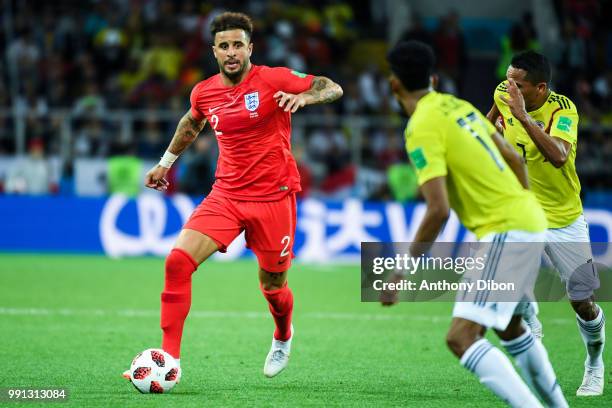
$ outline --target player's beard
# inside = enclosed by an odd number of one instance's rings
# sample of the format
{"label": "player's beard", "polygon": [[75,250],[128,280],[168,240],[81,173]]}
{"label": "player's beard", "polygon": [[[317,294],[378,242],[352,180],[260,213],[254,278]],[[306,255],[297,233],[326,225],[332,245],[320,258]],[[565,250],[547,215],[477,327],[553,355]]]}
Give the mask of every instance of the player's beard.
{"label": "player's beard", "polygon": [[225,63],[220,64],[220,68],[226,77],[232,81],[234,81],[238,79],[243,73],[246,67],[246,61],[245,61],[241,63],[240,62],[240,66],[238,70],[231,72],[227,71],[225,68]]}

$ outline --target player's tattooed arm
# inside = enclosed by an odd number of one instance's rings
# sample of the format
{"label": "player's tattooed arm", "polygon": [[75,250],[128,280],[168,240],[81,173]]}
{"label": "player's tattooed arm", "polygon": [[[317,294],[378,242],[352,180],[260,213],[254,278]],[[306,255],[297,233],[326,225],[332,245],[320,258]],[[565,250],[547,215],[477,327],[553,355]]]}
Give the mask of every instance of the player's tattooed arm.
{"label": "player's tattooed arm", "polygon": [[343,95],[342,87],[326,77],[321,76],[317,76],[313,78],[310,90],[302,93],[305,96],[307,105],[322,103],[328,103],[337,100]]}
{"label": "player's tattooed arm", "polygon": [[[174,135],[164,157],[169,153],[175,156],[174,159],[178,156],[195,140],[207,121],[205,120],[198,120],[192,117],[190,110],[180,119]],[[170,168],[171,164],[164,166],[161,161],[146,173],[144,183],[145,186],[159,191],[164,191],[168,189],[170,182],[165,178]]]}
{"label": "player's tattooed arm", "polygon": [[326,103],[332,102],[340,98],[343,94],[342,88],[336,83],[326,77],[320,76],[313,77],[311,88],[307,91],[297,94],[292,94],[280,91],[275,93],[274,98],[277,102],[279,106],[287,112],[295,113],[298,109],[308,105]]}
{"label": "player's tattooed arm", "polygon": [[193,117],[189,110],[180,120],[178,124],[174,135],[167,150],[178,156],[195,140],[203,128],[207,120],[198,120]]}

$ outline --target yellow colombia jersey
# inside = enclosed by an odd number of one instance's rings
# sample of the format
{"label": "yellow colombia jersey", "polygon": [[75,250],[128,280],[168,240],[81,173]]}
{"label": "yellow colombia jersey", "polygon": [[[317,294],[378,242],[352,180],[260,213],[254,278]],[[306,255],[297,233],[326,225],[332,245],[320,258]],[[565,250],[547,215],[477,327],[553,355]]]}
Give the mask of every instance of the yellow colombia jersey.
{"label": "yellow colombia jersey", "polygon": [[504,80],[496,89],[494,95],[494,101],[503,118],[504,136],[526,160],[529,175],[530,187],[535,194],[546,214],[549,228],[561,228],[569,225],[577,219],[583,211],[580,196],[580,184],[575,167],[577,132],[579,117],[575,106],[567,97],[551,92],[546,102],[538,109],[528,113],[545,132],[552,136],[565,140],[572,145],[567,161],[561,168],[555,168],[540,152],[523,127],[512,115],[508,106],[500,98],[500,94],[509,97],[507,90],[507,84]]}
{"label": "yellow colombia jersey", "polygon": [[544,231],[547,227],[545,216],[534,195],[529,191],[524,189],[510,168],[505,162],[490,136],[496,130],[478,110],[469,103],[451,95],[431,92],[419,100],[405,131],[406,145],[411,161],[416,169],[420,186],[434,177],[447,176],[446,181],[450,204],[464,225],[475,234],[479,239],[490,233],[498,233],[514,230],[537,232]]}

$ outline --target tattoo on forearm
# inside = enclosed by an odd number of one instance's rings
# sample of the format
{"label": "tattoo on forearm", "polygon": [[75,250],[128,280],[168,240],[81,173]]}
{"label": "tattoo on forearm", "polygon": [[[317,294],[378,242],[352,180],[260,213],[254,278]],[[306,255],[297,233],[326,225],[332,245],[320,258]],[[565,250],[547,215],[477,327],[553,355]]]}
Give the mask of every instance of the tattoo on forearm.
{"label": "tattoo on forearm", "polygon": [[314,103],[328,103],[333,101],[341,97],[343,92],[340,86],[336,84],[332,81],[327,78],[323,77],[315,77],[312,84],[311,89],[305,92],[313,98]]}
{"label": "tattoo on forearm", "polygon": [[199,121],[193,118],[189,112],[183,116],[179,122],[176,130],[169,147],[168,150],[174,154],[179,155],[195,140],[202,129],[204,127],[205,121]]}

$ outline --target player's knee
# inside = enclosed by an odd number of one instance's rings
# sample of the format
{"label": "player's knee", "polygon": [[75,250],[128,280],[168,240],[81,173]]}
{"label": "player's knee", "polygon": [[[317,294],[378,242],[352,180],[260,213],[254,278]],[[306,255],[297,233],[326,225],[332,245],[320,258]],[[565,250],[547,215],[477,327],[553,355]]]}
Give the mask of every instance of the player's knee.
{"label": "player's knee", "polygon": [[267,291],[271,291],[279,289],[283,287],[276,284],[265,282],[267,283],[262,282],[261,286],[263,290]]}
{"label": "player's knee", "polygon": [[285,285],[285,281],[280,282],[261,282],[262,289],[266,291],[272,291],[280,289]]}
{"label": "player's knee", "polygon": [[260,274],[260,281],[262,289],[266,291],[271,291],[281,289],[285,285],[286,281],[287,272],[270,272],[260,268],[259,276]]}
{"label": "player's knee", "polygon": [[496,333],[501,340],[508,341],[515,339],[521,336],[526,330],[523,324],[523,319],[522,315],[514,315],[510,322],[506,328],[506,329],[502,331],[496,330]]}
{"label": "player's knee", "polygon": [[595,303],[591,299],[587,299],[582,301],[572,301],[571,303],[573,308],[580,318],[586,321],[594,320],[598,314],[598,309]]}

